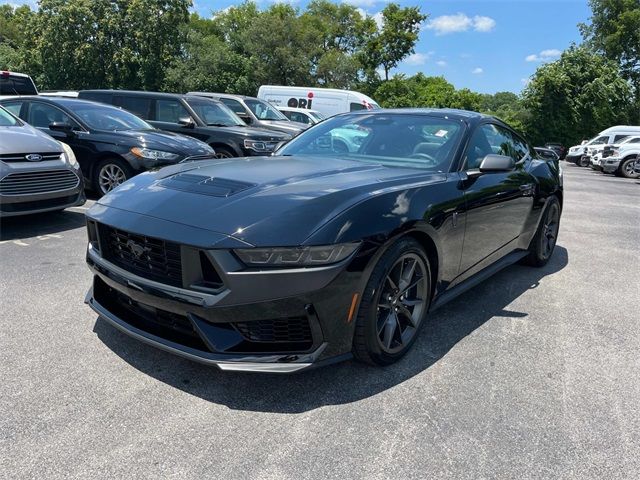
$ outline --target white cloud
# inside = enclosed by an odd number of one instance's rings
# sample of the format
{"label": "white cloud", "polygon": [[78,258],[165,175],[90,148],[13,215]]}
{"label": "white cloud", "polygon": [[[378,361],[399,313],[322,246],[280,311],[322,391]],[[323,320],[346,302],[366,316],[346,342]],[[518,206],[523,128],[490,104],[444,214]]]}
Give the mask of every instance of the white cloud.
{"label": "white cloud", "polygon": [[342,3],[347,3],[355,6],[362,7],[372,7],[376,5],[377,4],[383,3],[387,3],[391,0],[343,0]]}
{"label": "white cloud", "polygon": [[482,74],[484,72],[482,68],[480,67],[476,67],[470,72],[473,74]]}
{"label": "white cloud", "polygon": [[403,62],[409,65],[424,65],[427,61],[428,60],[430,55],[429,54],[421,53],[415,53],[413,54],[408,56]]}
{"label": "white cloud", "polygon": [[437,65],[441,67],[445,67],[447,66],[447,62],[443,60],[440,60],[436,62],[436,66]]}
{"label": "white cloud", "polygon": [[381,29],[384,25],[384,20],[382,12],[378,12],[373,15],[372,16],[378,27],[379,28]]}
{"label": "white cloud", "polygon": [[489,32],[494,29],[496,25],[496,21],[490,17],[484,16],[475,16],[473,22],[474,20],[474,30],[480,32]]}
{"label": "white cloud", "polygon": [[437,36],[453,33],[469,31],[471,29],[477,32],[490,32],[495,28],[496,24],[495,20],[490,17],[477,15],[472,18],[463,13],[459,13],[452,15],[445,15],[437,17],[428,22],[426,28],[430,30],[434,30]]}
{"label": "white cloud", "polygon": [[525,57],[525,62],[539,62],[550,61],[556,59],[560,56],[562,52],[557,49],[549,49],[543,50],[537,54],[531,54]]}

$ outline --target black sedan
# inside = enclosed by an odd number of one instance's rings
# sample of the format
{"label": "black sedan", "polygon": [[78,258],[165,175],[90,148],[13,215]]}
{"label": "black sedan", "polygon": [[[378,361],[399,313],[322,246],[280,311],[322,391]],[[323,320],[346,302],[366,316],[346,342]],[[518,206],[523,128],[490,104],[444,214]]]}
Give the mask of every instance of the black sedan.
{"label": "black sedan", "polygon": [[62,97],[25,96],[2,100],[0,104],[31,125],[67,144],[72,148],[86,180],[101,196],[141,171],[186,161],[213,158],[215,153],[209,145],[198,140],[185,136],[158,130],[136,116],[121,109],[90,101]]}
{"label": "black sedan", "polygon": [[[410,348],[430,312],[505,266],[520,261],[539,267],[547,263],[555,247],[563,201],[562,175],[554,163],[537,159],[533,149],[506,125],[493,117],[457,110],[381,110],[340,115],[312,127],[271,156],[210,161],[174,166],[137,176],[102,199],[88,211],[88,263],[95,276],[86,301],[105,320],[131,336],[165,350],[228,370],[287,372],[351,357],[381,366],[396,361]],[[358,147],[345,151],[342,143],[345,138]]]}

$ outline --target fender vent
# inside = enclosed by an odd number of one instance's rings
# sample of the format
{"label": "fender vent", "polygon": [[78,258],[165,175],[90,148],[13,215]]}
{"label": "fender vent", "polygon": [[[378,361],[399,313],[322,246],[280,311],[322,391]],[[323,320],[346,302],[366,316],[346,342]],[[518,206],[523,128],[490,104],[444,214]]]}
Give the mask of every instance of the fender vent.
{"label": "fender vent", "polygon": [[248,183],[227,179],[187,173],[183,173],[164,179],[159,183],[162,187],[194,193],[219,197],[228,197],[255,186],[255,184]]}

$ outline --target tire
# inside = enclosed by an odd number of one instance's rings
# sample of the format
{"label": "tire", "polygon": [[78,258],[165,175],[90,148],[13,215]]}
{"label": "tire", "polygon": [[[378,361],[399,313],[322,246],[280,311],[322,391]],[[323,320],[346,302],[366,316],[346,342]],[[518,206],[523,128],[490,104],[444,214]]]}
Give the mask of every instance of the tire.
{"label": "tire", "polygon": [[[407,353],[415,341],[427,315],[431,297],[431,274],[429,261],[423,247],[414,239],[407,237],[398,240],[380,257],[371,274],[365,288],[356,319],[353,347],[354,356],[361,361],[380,366],[394,363]],[[404,287],[407,293],[401,294]]]}
{"label": "tire", "polygon": [[125,161],[115,158],[109,158],[101,161],[96,165],[93,183],[94,188],[98,195],[103,196],[117,186],[134,176],[133,170],[131,168]]}
{"label": "tire", "polygon": [[539,226],[529,248],[529,254],[523,259],[522,263],[535,267],[541,267],[547,264],[552,255],[555,248],[558,233],[561,214],[560,203],[555,196],[550,198],[544,212]]}
{"label": "tire", "polygon": [[233,152],[227,148],[223,147],[213,147],[215,151],[215,158],[221,159],[230,158],[236,157],[237,155]]}
{"label": "tire", "polygon": [[640,174],[634,173],[634,164],[636,159],[632,157],[627,159],[626,159],[621,162],[619,168],[620,175],[626,178],[630,178],[634,179],[640,177]]}
{"label": "tire", "polygon": [[590,165],[590,161],[583,157],[581,157],[576,163],[581,167],[587,167]]}

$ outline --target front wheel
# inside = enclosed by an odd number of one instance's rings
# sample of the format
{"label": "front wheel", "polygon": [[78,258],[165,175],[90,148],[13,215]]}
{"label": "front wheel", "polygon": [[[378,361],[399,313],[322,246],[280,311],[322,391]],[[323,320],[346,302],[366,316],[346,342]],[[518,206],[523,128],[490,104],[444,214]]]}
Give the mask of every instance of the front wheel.
{"label": "front wheel", "polygon": [[97,193],[101,196],[106,194],[133,176],[132,169],[122,160],[114,158],[102,160],[96,167],[96,174],[94,180],[94,186]]}
{"label": "front wheel", "polygon": [[426,317],[430,302],[431,290],[430,264],[423,247],[413,238],[404,238],[399,240],[385,252],[374,267],[364,292],[357,317],[353,346],[354,355],[358,360],[377,365],[386,365],[396,362],[410,349]]}
{"label": "front wheel", "polygon": [[542,220],[534,237],[529,248],[529,253],[523,260],[525,264],[537,267],[541,267],[547,264],[554,251],[559,230],[560,214],[561,214],[560,203],[556,197],[551,197],[543,214]]}
{"label": "front wheel", "polygon": [[236,156],[233,152],[228,149],[221,147],[214,147],[215,152],[214,157],[218,159],[221,159],[232,158]]}

